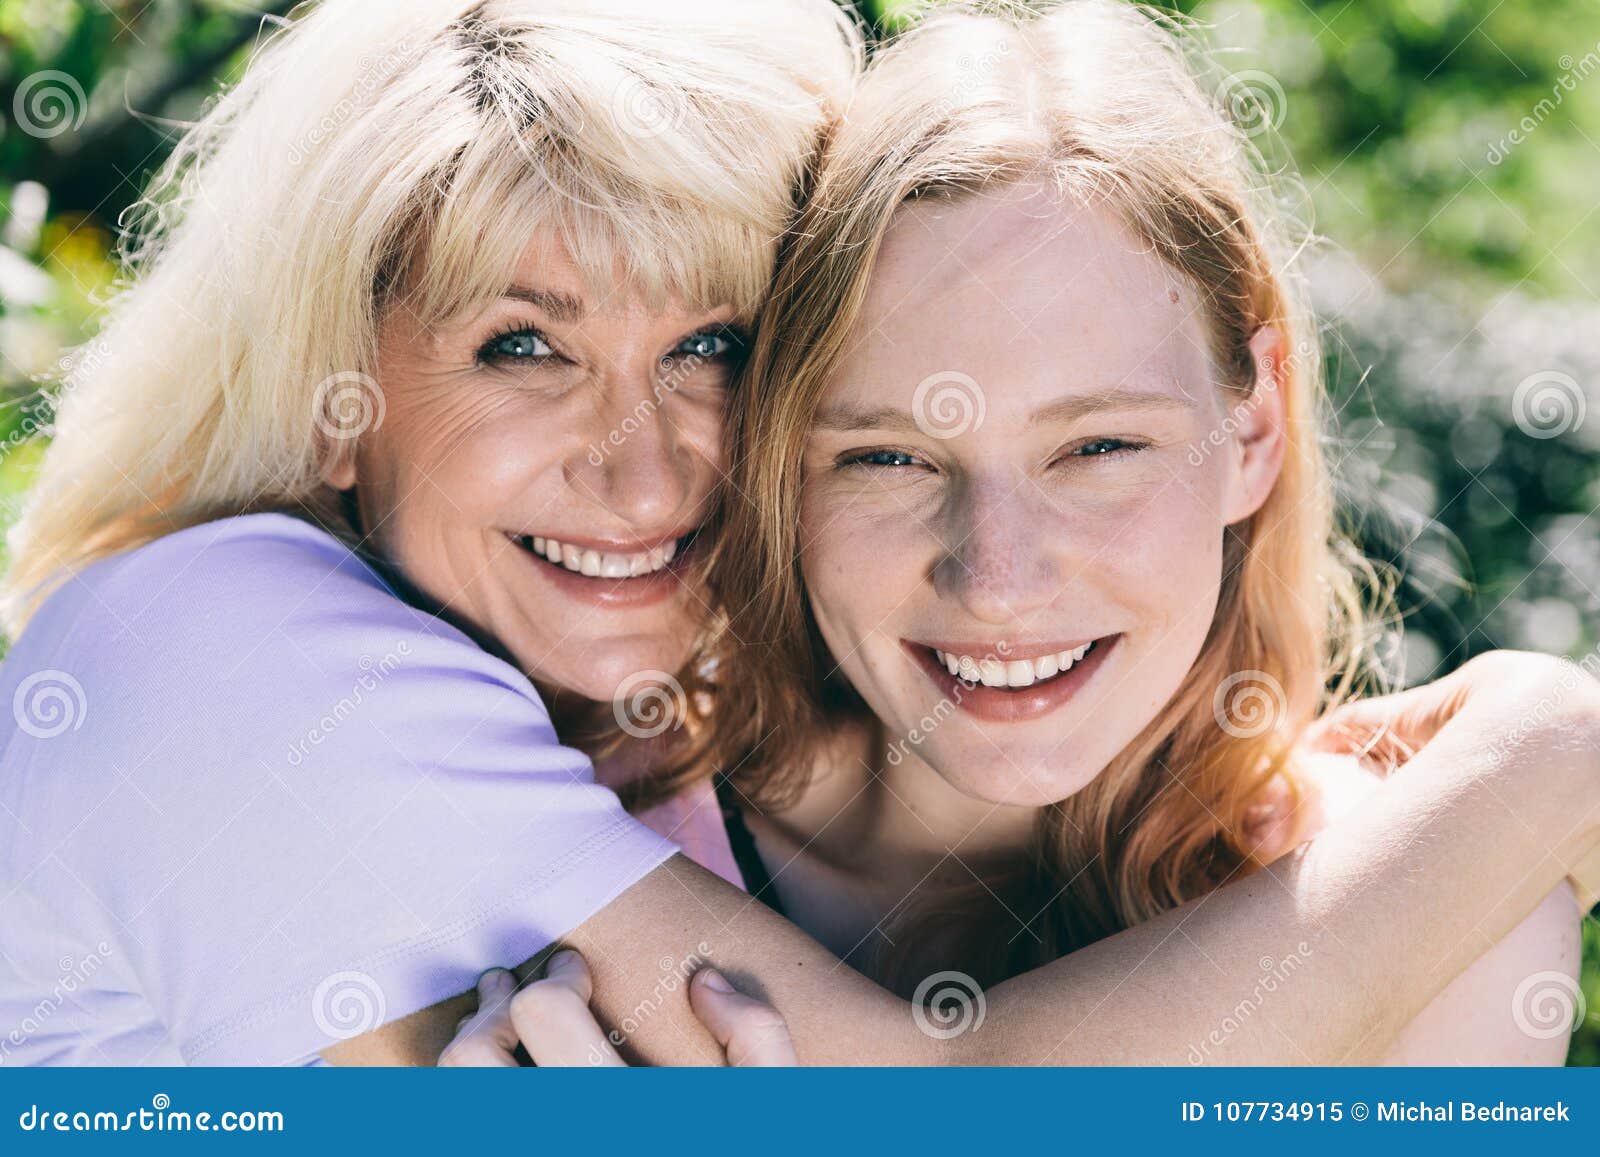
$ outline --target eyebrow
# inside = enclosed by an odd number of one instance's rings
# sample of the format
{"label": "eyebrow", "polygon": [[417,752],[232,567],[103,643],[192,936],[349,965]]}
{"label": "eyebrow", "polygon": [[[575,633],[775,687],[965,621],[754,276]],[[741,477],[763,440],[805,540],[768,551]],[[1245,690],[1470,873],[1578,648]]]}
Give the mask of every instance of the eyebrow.
{"label": "eyebrow", "polygon": [[[1116,387],[1096,394],[1080,394],[1063,397],[1036,410],[1026,419],[1029,427],[1073,421],[1098,412],[1152,412],[1172,410],[1192,410],[1195,404],[1190,400],[1164,392],[1123,387]],[[846,403],[823,408],[816,416],[814,427],[821,430],[843,432],[871,430],[913,431],[920,427],[909,411],[893,407],[860,406]]]}
{"label": "eyebrow", "polygon": [[532,305],[558,322],[571,323],[581,319],[588,310],[581,298],[556,291],[521,285],[513,285],[502,294],[505,299],[521,301]]}

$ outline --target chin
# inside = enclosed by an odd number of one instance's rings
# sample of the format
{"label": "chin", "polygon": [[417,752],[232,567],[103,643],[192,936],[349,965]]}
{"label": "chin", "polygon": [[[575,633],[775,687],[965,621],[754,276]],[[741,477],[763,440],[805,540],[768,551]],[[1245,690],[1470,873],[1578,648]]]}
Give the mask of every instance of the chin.
{"label": "chin", "polygon": [[547,664],[538,673],[538,679],[599,703],[629,697],[640,687],[674,678],[689,657],[690,644],[676,640],[631,640],[625,641],[599,641],[585,644],[567,640],[560,648],[571,657],[558,670]]}
{"label": "chin", "polygon": [[[971,798],[997,805],[1037,808],[1059,803],[1077,794],[1094,782],[1106,765],[1102,762],[1083,767],[1077,760],[1063,760],[1061,752],[1000,750],[986,746],[984,750],[963,753],[944,766],[987,769],[985,774],[974,776],[962,774],[942,776],[951,787]],[[936,768],[942,765],[929,754],[929,762]]]}

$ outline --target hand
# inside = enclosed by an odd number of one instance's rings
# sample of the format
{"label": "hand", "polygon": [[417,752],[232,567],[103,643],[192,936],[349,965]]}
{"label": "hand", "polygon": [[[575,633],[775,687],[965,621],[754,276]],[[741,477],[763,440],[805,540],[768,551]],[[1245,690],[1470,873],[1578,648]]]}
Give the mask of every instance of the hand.
{"label": "hand", "polygon": [[[1600,791],[1600,683],[1575,664],[1543,655],[1497,650],[1478,656],[1440,680],[1396,694],[1356,702],[1332,711],[1307,730],[1301,741],[1301,748],[1356,756],[1370,767],[1385,773],[1396,770],[1442,733],[1466,730],[1479,741],[1472,748],[1525,758],[1574,759],[1587,765]],[[1600,844],[1594,845],[1570,870],[1569,878],[1581,909],[1588,911],[1600,896]]]}
{"label": "hand", "polygon": [[[591,1011],[592,981],[583,957],[573,950],[563,950],[550,957],[544,977],[518,990],[514,974],[501,968],[487,971],[478,983],[479,1010],[461,1021],[456,1035],[439,1060],[440,1067],[516,1067],[515,1050],[520,1041],[537,1067],[621,1066],[626,1064]],[[689,984],[690,1007],[722,1047],[730,1066],[790,1066],[798,1064],[786,1024],[775,1008],[737,992],[716,969],[703,968],[693,976]]]}

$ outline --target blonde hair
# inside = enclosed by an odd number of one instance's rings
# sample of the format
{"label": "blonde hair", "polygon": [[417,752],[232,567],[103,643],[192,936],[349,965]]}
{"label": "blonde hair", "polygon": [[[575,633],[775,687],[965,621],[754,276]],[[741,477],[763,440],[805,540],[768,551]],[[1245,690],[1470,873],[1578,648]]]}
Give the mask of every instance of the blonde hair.
{"label": "blonde hair", "polygon": [[47,592],[73,569],[196,522],[262,508],[314,509],[329,500],[317,469],[330,405],[375,404],[357,393],[375,369],[378,322],[389,308],[413,309],[422,324],[440,324],[503,292],[536,229],[553,228],[599,293],[619,284],[653,302],[673,296],[696,308],[731,303],[745,318],[756,309],[820,133],[847,99],[861,66],[860,34],[831,0],[770,0],[738,5],[691,0],[328,0],[287,20],[259,49],[242,79],[189,128],[132,213],[120,252],[129,272],[98,335],[66,359],[53,442],[10,542],[12,561],[2,587],[4,627],[16,634]]}
{"label": "blonde hair", "polygon": [[[966,196],[1040,178],[1081,204],[1108,207],[1202,296],[1220,387],[1244,399],[1257,385],[1249,341],[1260,327],[1277,326],[1292,354],[1279,369],[1289,442],[1277,484],[1258,513],[1228,530],[1220,602],[1203,651],[1180,690],[1153,722],[1087,787],[1042,815],[1037,859],[1014,872],[1044,926],[1038,939],[974,931],[971,898],[949,893],[923,902],[916,935],[894,934],[901,945],[930,935],[966,954],[958,964],[990,981],[1079,946],[1203,893],[1252,862],[1239,840],[1247,809],[1273,777],[1288,774],[1292,740],[1324,703],[1353,692],[1362,669],[1363,598],[1334,527],[1330,480],[1319,440],[1324,406],[1316,331],[1288,269],[1296,245],[1274,204],[1256,150],[1201,83],[1202,68],[1167,19],[1117,0],[1069,0],[1036,12],[1009,5],[934,14],[876,57],[823,162],[813,195],[787,242],[731,419],[730,444],[744,451],[733,464],[725,533],[712,573],[729,616],[724,678],[740,695],[717,722],[718,760],[749,790],[779,800],[803,789],[821,742],[842,711],[865,709],[853,692],[823,675],[834,667],[812,620],[799,566],[800,461],[808,430],[866,296],[877,253],[901,205],[916,198]],[[1272,697],[1273,717],[1223,727],[1216,700],[1223,688]],[[890,961],[883,969],[904,988],[915,982]]]}

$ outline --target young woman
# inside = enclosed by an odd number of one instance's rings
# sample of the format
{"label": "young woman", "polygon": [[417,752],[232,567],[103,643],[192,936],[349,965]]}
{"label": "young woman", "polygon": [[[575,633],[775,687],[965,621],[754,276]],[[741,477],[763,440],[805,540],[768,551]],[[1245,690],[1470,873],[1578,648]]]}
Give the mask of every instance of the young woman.
{"label": "young woman", "polygon": [[[704,617],[692,573],[721,458],[723,391],[821,127],[846,101],[861,62],[858,32],[831,0],[772,0],[735,10],[712,0],[336,0],[303,8],[181,143],[150,191],[127,246],[134,276],[66,377],[54,439],[13,540],[5,593],[12,647],[0,683],[20,725],[0,733],[4,863],[0,1025],[30,1024],[6,1049],[12,1059],[100,1062],[292,1060],[466,989],[487,963],[531,951],[596,912],[676,850],[594,784],[587,760],[551,732],[588,744],[608,721],[614,775],[643,764],[648,743],[619,729],[610,704],[645,672],[660,681],[683,666]],[[91,961],[86,992],[58,1000],[64,959]]]}
{"label": "young woman", "polygon": [[[791,239],[734,410],[726,547],[711,571],[731,616],[718,675],[733,689],[716,736],[754,842],[745,870],[753,890],[850,964],[914,1000],[960,981],[984,989],[1209,893],[1305,840],[1377,786],[1359,763],[1295,749],[1316,713],[1357,687],[1368,637],[1356,581],[1332,527],[1314,328],[1289,277],[1284,237],[1241,137],[1204,95],[1174,39],[1129,4],[1079,0],[1040,17],[938,16],[875,59]],[[1446,988],[1381,1056],[1400,1063],[1561,1063],[1567,1038],[1528,1032],[1517,990],[1537,974],[1577,976],[1579,912],[1565,884]],[[522,1026],[536,1056],[600,1037],[572,1019],[565,1028]],[[516,1039],[505,1015],[474,1020],[459,1047]],[[1383,921],[1398,940],[1433,914],[1426,901],[1392,909]],[[1251,981],[1207,961],[1199,976],[1248,994]],[[1291,972],[1330,946],[1318,937],[1289,959]],[[581,987],[581,963],[563,959],[556,984]],[[1068,1059],[1052,1037],[1032,1059]]]}
{"label": "young woman", "polygon": [[[701,961],[761,977],[807,1060],[972,1060],[977,1054],[922,1034],[910,1007],[624,813],[566,738],[590,742],[586,707],[629,703],[633,676],[679,672],[672,719],[702,699],[685,666],[705,603],[691,564],[719,469],[729,329],[753,314],[817,133],[847,98],[860,46],[826,0],[740,5],[579,0],[331,0],[290,25],[184,143],[152,195],[131,284],[69,377],[56,438],[14,545],[9,624],[20,633],[0,676],[18,723],[0,749],[0,1010],[9,1062],[379,1062],[436,1058],[484,965],[528,958],[563,936],[589,955],[602,1014],[618,1021],[658,988],[658,961]],[[1512,672],[1492,704],[1474,693],[1385,806],[1278,877],[1341,910],[1224,888],[1148,966],[1190,972],[1200,953],[1240,976],[1266,951],[1289,952],[1315,920],[1340,938],[1312,967],[1389,969],[1386,1019],[1412,1016],[1443,981],[1373,936],[1372,880],[1443,911],[1425,946],[1444,956],[1476,929],[1503,936],[1561,876],[1522,844],[1531,830],[1567,859],[1592,844],[1598,824],[1578,822],[1596,773],[1566,746],[1594,726],[1583,688],[1528,742],[1492,761],[1465,758],[1556,685],[1554,669],[1506,658]],[[1097,1011],[1068,1044],[1074,1060],[1176,1058],[1233,1004],[1209,992],[1161,1004],[1165,1036],[1151,1040],[1152,1002],[1124,985],[1127,958],[1078,952],[992,993],[983,1057],[1020,1059]],[[1392,1026],[1356,999],[1284,1010],[1309,1056],[1338,1059]],[[664,1002],[629,1040],[634,1056],[665,1061],[721,1057],[681,998]],[[1394,833],[1420,834],[1464,861],[1421,880]],[[1513,827],[1465,788],[1513,783],[1537,798]],[[650,759],[654,722],[623,713],[630,764]],[[1275,1060],[1285,1037],[1246,1029],[1232,1055]],[[1119,952],[1151,953],[1159,920],[1128,931]]]}

